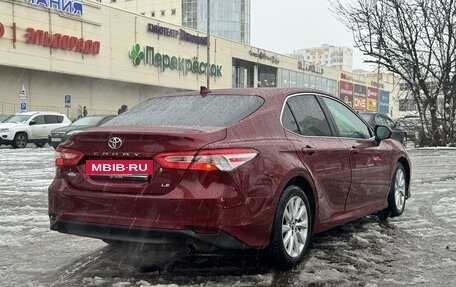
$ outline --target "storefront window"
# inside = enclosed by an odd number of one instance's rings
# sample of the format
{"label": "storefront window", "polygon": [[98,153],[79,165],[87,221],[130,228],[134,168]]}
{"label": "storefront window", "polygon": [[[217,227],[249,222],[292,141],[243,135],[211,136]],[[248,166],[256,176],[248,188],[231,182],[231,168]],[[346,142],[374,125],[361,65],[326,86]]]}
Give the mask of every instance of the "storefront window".
{"label": "storefront window", "polygon": [[304,82],[304,87],[308,88],[309,86],[310,88],[310,76],[308,74],[304,74],[304,78],[303,76]]}
{"label": "storefront window", "polygon": [[316,87],[316,77],[312,75],[309,75],[310,82],[310,86],[309,87],[313,89],[317,88]]}
{"label": "storefront window", "polygon": [[290,72],[290,78],[289,87],[297,87],[297,72],[291,71]]}
{"label": "storefront window", "polygon": [[330,80],[329,78],[328,83],[328,87],[327,92],[333,95],[334,96],[336,96],[337,85],[337,81],[335,80]]}
{"label": "storefront window", "polygon": [[297,87],[304,87],[303,79],[304,75],[305,74],[299,73],[297,75]]}
{"label": "storefront window", "polygon": [[[241,88],[246,87],[255,87],[256,83],[256,87],[277,87],[278,72],[277,68],[269,66],[263,65],[259,65],[255,63],[239,59],[233,58],[232,65],[232,86]],[[255,77],[255,71],[257,71],[257,77]],[[255,78],[258,80],[255,84],[254,81]],[[257,66],[257,69],[254,67]]]}
{"label": "storefront window", "polygon": [[328,90],[328,79],[324,78],[321,78],[321,90],[326,91]]}
{"label": "storefront window", "polygon": [[272,67],[259,65],[261,66],[258,66],[258,81],[257,86],[260,87],[276,87],[277,75],[277,69]]}
{"label": "storefront window", "polygon": [[337,85],[337,81],[323,77],[309,74],[301,72],[298,72],[286,69],[279,69],[277,70],[271,67],[267,67],[274,70],[270,73],[273,75],[277,74],[277,87],[291,87],[310,88],[320,90],[331,94],[336,96]]}
{"label": "storefront window", "polygon": [[281,81],[282,87],[290,87],[289,82],[290,84],[290,71],[288,70],[283,69],[282,72],[282,83]]}
{"label": "storefront window", "polygon": [[322,90],[322,78],[317,76],[315,78],[315,88],[318,90]]}

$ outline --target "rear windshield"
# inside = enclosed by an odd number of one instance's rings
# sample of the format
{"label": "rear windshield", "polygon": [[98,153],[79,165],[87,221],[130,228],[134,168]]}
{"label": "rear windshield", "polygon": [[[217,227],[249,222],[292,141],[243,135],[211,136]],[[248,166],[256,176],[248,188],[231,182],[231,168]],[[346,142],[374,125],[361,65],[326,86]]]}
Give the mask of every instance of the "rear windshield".
{"label": "rear windshield", "polygon": [[138,105],[108,122],[104,124],[105,126],[114,125],[134,125],[167,126],[201,126],[228,127],[240,121],[258,109],[263,103],[263,99],[257,96],[217,95],[199,96],[188,96],[154,97]]}
{"label": "rear windshield", "polygon": [[97,124],[102,120],[105,118],[102,116],[91,116],[89,117],[84,117],[79,119],[75,121],[70,125],[74,126],[93,126]]}

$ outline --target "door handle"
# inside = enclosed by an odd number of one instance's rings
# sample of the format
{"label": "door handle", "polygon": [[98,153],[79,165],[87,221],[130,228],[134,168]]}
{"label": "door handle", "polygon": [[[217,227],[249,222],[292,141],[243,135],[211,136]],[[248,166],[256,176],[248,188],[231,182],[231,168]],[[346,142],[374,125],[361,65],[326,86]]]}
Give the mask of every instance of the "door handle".
{"label": "door handle", "polygon": [[316,153],[317,150],[309,145],[307,145],[303,148],[302,147],[302,151],[304,152],[304,154],[311,156]]}
{"label": "door handle", "polygon": [[350,150],[350,153],[354,155],[358,154],[359,153],[359,149],[355,146],[352,146]]}

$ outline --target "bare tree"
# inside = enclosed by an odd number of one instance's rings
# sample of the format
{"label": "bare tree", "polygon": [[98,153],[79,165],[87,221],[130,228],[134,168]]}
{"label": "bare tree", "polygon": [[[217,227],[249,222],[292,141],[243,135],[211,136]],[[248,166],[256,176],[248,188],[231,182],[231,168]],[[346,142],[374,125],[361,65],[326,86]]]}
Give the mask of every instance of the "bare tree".
{"label": "bare tree", "polygon": [[410,96],[414,99],[423,122],[422,131],[429,145],[456,145],[455,133],[456,85],[456,0],[331,0],[332,10],[347,27],[352,31],[356,45],[365,54],[371,58],[364,62],[377,64],[400,76],[402,83],[406,86]]}

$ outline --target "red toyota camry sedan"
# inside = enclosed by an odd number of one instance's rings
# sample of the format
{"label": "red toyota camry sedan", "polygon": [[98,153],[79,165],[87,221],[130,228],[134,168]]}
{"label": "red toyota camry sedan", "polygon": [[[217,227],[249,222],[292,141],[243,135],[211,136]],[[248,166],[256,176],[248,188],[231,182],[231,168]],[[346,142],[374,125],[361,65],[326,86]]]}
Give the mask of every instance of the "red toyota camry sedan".
{"label": "red toyota camry sedan", "polygon": [[56,149],[56,176],[49,188],[49,213],[51,230],[101,239],[109,243],[121,241],[157,244],[181,244],[212,249],[264,249],[275,264],[282,269],[294,267],[305,255],[312,235],[372,213],[379,213],[383,218],[402,215],[409,192],[411,166],[407,153],[399,142],[391,139],[391,130],[385,126],[376,126],[374,131],[357,113],[333,96],[306,89],[254,88],[248,89],[201,90],[151,98],[99,127],[73,135]]}

